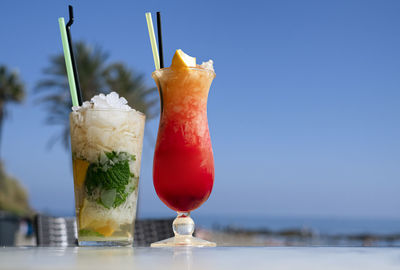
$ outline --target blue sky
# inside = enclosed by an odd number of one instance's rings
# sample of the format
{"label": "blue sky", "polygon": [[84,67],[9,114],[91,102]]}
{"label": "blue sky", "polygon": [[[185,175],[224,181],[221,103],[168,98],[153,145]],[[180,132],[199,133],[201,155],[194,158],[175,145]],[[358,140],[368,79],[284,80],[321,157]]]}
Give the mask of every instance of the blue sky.
{"label": "blue sky", "polygon": [[[0,3],[0,63],[19,71],[27,87],[28,96],[24,104],[9,107],[11,114],[4,126],[4,135],[1,144],[1,155],[8,171],[19,179],[28,190],[33,207],[38,210],[56,213],[73,213],[73,183],[70,162],[70,153],[58,145],[49,150],[45,147],[51,135],[57,132],[57,127],[44,125],[46,111],[35,103],[34,85],[42,77],[42,69],[48,65],[49,56],[62,52],[57,17],[68,17],[67,4],[74,4],[76,21],[72,29],[73,39],[100,46],[110,54],[110,61],[122,61],[134,70],[145,74],[148,85],[154,85],[150,75],[154,68],[144,13],[162,11],[165,62],[169,65],[175,49],[180,48],[200,61],[214,59],[217,76],[210,91],[208,113],[216,166],[216,175],[213,193],[208,201],[196,211],[198,215],[301,216],[400,218],[400,123],[400,1],[394,1],[191,1],[29,1],[15,1],[7,0]],[[146,140],[144,147],[140,188],[140,212],[142,216],[174,215],[157,197],[152,184],[151,168],[154,146]],[[147,129],[156,136],[158,118],[147,123]]]}

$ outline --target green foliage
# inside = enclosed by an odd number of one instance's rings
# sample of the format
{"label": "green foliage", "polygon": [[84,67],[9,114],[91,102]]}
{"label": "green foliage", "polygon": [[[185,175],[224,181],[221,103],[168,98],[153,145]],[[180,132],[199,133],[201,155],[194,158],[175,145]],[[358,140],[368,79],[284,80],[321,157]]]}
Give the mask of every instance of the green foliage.
{"label": "green foliage", "polygon": [[[126,98],[130,106],[146,114],[147,120],[155,117],[158,113],[158,102],[157,89],[154,87],[148,87],[144,81],[143,76],[131,70],[121,63],[107,63],[108,55],[98,47],[93,48],[82,42],[74,43],[74,49],[78,70],[80,83],[84,101],[90,100],[95,95],[102,93],[106,94],[111,90],[117,92],[122,96]],[[50,57],[50,65],[44,71],[44,78],[37,83],[36,88],[36,93],[41,96],[38,100],[48,109],[47,123],[51,125],[57,125],[62,126],[61,133],[54,136],[50,139],[50,145],[54,144],[57,140],[61,139],[66,149],[69,149],[69,120],[68,116],[71,111],[72,104],[69,92],[69,88],[63,53]]]}
{"label": "green foliage", "polygon": [[[18,215],[29,215],[33,212],[29,205],[27,193],[17,180],[7,175],[3,167],[3,164],[0,163],[0,210],[8,211]],[[7,114],[6,105],[9,103],[21,103],[25,97],[25,87],[20,78],[18,72],[12,72],[4,66],[0,66],[0,138],[1,140],[3,122]]]}
{"label": "green foliage", "polygon": [[116,207],[124,203],[129,194],[134,190],[134,186],[130,185],[133,175],[130,171],[129,165],[129,161],[134,159],[135,157],[123,152],[113,152],[104,153],[106,154],[106,160],[100,159],[98,163],[93,163],[89,165],[85,180],[85,184],[86,190],[89,196],[95,197],[94,199],[100,204],[107,208]]}
{"label": "green foliage", "polygon": [[0,66],[0,101],[3,105],[6,102],[20,102],[24,99],[25,95],[25,89],[24,85],[21,81],[17,72],[11,72],[4,66]]}
{"label": "green foliage", "polygon": [[25,86],[21,81],[19,76],[17,72],[11,72],[4,66],[0,66],[0,138],[1,140],[3,120],[7,115],[6,105],[9,103],[19,103],[24,99],[25,95]]}
{"label": "green foliage", "polygon": [[22,216],[31,215],[33,212],[29,205],[28,196],[26,191],[20,184],[17,180],[7,175],[3,168],[2,164],[0,164],[0,210],[4,210]]}

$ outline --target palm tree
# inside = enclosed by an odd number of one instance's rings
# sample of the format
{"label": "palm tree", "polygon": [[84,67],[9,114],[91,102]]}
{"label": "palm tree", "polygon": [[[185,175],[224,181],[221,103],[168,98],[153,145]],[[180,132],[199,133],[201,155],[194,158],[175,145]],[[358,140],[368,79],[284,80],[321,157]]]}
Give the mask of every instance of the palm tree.
{"label": "palm tree", "polygon": [[[89,100],[95,95],[101,93],[108,93],[111,89],[127,99],[129,104],[136,109],[145,113],[149,120],[157,114],[157,103],[156,89],[146,86],[141,75],[137,75],[120,63],[112,63],[107,65],[108,54],[103,51],[98,47],[92,48],[82,42],[79,42],[74,45],[74,49],[82,92],[83,100]],[[63,53],[50,58],[50,66],[43,71],[46,78],[39,81],[36,87],[38,93],[42,93],[44,95],[39,99],[46,107],[49,113],[47,117],[47,123],[51,125],[62,125],[62,131],[54,136],[50,139],[50,145],[54,144],[57,140],[61,139],[65,147],[69,149],[69,118],[68,116],[71,111],[72,104],[70,96],[67,76]]]}
{"label": "palm tree", "polygon": [[0,140],[1,142],[3,122],[7,115],[7,110],[6,105],[10,103],[19,103],[24,99],[25,95],[25,89],[24,85],[21,81],[19,76],[17,72],[12,72],[8,70],[6,66],[0,66]]}

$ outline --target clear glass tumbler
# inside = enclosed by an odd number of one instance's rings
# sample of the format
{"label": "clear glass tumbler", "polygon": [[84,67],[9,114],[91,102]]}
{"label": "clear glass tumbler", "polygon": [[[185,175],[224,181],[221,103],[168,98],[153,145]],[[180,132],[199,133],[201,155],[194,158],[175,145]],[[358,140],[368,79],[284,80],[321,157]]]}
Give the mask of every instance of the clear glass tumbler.
{"label": "clear glass tumbler", "polygon": [[104,109],[83,109],[71,112],[70,117],[71,147],[72,153],[76,215],[77,219],[79,245],[99,245],[116,246],[133,244],[134,228],[138,191],[138,186],[145,120],[144,114],[134,110]]}

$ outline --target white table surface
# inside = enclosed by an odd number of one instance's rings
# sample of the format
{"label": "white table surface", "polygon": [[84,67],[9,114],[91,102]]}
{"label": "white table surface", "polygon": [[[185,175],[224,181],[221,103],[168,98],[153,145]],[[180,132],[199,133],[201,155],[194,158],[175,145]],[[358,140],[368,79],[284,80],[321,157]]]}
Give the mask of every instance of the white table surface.
{"label": "white table surface", "polygon": [[103,269],[122,270],[127,269],[131,270],[138,269],[196,269],[243,269],[247,270],[254,269],[276,270],[283,269],[303,269],[307,270],[318,269],[324,270],[337,269],[343,270],[350,269],[377,269],[381,270],[390,269],[400,270],[400,248],[352,248],[340,247],[336,248],[322,247],[228,247],[206,248],[119,248],[70,247],[66,248],[34,247],[0,247],[0,269],[91,269],[98,270]]}

